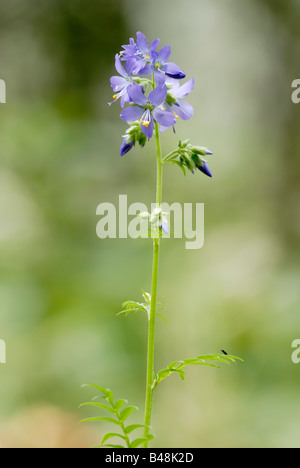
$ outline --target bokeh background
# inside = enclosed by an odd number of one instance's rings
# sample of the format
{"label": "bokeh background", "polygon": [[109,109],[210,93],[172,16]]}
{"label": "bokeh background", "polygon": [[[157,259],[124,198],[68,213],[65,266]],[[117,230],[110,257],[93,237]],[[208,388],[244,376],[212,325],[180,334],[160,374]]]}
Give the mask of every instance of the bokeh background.
{"label": "bokeh background", "polygon": [[177,125],[177,135],[164,134],[163,151],[172,151],[180,137],[211,148],[215,155],[209,164],[215,177],[211,180],[200,174],[184,177],[177,167],[170,166],[165,173],[164,201],[205,202],[205,247],[199,251],[186,251],[183,240],[163,241],[161,261],[159,298],[166,308],[167,325],[159,320],[157,330],[156,363],[157,370],[174,360],[225,350],[245,358],[245,364],[220,369],[190,368],[185,384],[172,375],[156,391],[153,422],[156,447],[299,447],[300,423],[299,399],[300,367],[291,362],[291,342],[300,335],[299,248],[299,183],[300,107],[291,102],[291,82],[299,77],[300,28],[300,4],[298,0],[226,0],[163,0],[74,0],[70,1],[0,0],[1,78],[7,82],[7,104],[0,106],[0,337],[7,342],[7,365],[0,365],[0,447],[89,447],[99,442],[107,427],[99,423],[84,427],[76,424],[83,417],[96,415],[77,406],[95,393],[80,386],[87,381],[112,388],[118,398],[124,397],[141,408],[132,423],[143,419],[146,347],[146,321],[144,316],[115,317],[126,299],[141,300],[141,289],[150,290],[152,249],[151,240],[99,240],[96,236],[96,206],[103,201],[117,203],[119,194],[127,194],[129,203],[139,201],[149,203],[154,201],[155,161],[153,141],[143,150],[136,149],[121,159],[118,155],[125,124],[119,119],[120,105],[106,106],[111,99],[110,75],[114,73],[114,54],[139,30],[172,46],[174,59],[197,84],[190,100],[196,111],[192,121]]}

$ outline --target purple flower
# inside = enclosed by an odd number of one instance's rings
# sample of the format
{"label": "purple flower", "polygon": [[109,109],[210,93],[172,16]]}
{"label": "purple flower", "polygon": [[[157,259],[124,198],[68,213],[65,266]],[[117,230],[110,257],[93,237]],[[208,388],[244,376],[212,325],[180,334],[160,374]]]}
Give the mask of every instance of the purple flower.
{"label": "purple flower", "polygon": [[150,46],[144,34],[138,31],[137,36],[137,41],[136,43],[132,37],[130,40],[130,44],[123,46],[124,51],[121,52],[122,59],[129,63],[133,73],[137,75],[142,75],[141,70],[145,69],[148,63],[153,61],[153,57],[155,56],[156,50],[159,44],[160,40],[155,38],[152,42]]}
{"label": "purple flower", "polygon": [[146,65],[145,68],[140,70],[140,75],[149,75],[154,73],[156,83],[159,85],[163,85],[168,77],[175,79],[182,79],[186,77],[186,75],[176,64],[169,61],[171,54],[171,47],[168,45],[161,49],[158,53],[154,52],[152,57],[153,57],[152,63]]}
{"label": "purple flower", "polygon": [[213,177],[210,169],[208,165],[205,161],[202,161],[203,166],[197,165],[196,167],[203,173],[209,177]]}
{"label": "purple flower", "polygon": [[[180,87],[178,81],[174,80],[168,80],[168,83],[172,84],[172,89],[168,91],[168,94],[164,106],[166,110],[173,113],[177,121],[181,119],[184,120],[188,120],[192,117],[194,112],[193,108],[190,104],[183,100],[183,98],[187,97],[192,91],[194,87],[194,80],[193,78]],[[162,132],[168,129],[167,128],[161,127],[160,131]]]}
{"label": "purple flower", "polygon": [[125,138],[122,143],[120,150],[120,156],[124,156],[126,154],[131,150],[134,145],[134,141],[131,139],[132,140],[128,140],[128,138]]}
{"label": "purple flower", "polygon": [[154,73],[156,83],[162,86],[165,82],[166,76],[176,79],[183,79],[186,75],[176,64],[169,61],[171,54],[171,47],[168,45],[164,47],[157,53],[156,50],[159,44],[160,40],[156,39],[149,45],[145,35],[138,31],[136,43],[131,37],[130,44],[123,46],[124,51],[121,52],[121,58],[130,64],[133,73],[140,76],[147,76]]}
{"label": "purple flower", "polygon": [[115,57],[115,65],[116,69],[121,76],[113,76],[110,80],[111,86],[115,94],[113,96],[114,101],[108,104],[111,105],[119,99],[120,99],[120,103],[122,108],[124,108],[126,102],[130,102],[130,98],[128,94],[128,88],[133,82],[130,75],[132,71],[130,63],[126,64],[126,71],[121,63],[118,53]]}
{"label": "purple flower", "polygon": [[131,122],[140,121],[140,127],[145,136],[149,139],[152,137],[155,123],[156,122],[166,128],[173,126],[176,122],[175,116],[171,113],[158,107],[162,105],[166,98],[167,94],[167,86],[165,85],[156,87],[150,94],[148,98],[143,94],[142,88],[135,82],[128,88],[128,93],[131,101],[136,104],[123,110],[121,114],[122,119],[127,122]]}

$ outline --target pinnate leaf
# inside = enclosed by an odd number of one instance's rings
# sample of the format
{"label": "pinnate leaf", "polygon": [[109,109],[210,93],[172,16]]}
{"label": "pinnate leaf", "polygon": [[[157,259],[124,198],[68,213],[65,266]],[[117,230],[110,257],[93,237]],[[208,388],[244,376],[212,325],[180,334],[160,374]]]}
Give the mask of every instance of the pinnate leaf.
{"label": "pinnate leaf", "polygon": [[225,363],[230,365],[233,362],[239,361],[243,362],[243,359],[239,358],[235,356],[227,355],[215,354],[210,355],[203,355],[196,357],[198,358],[187,359],[183,361],[175,361],[169,364],[166,369],[163,369],[156,374],[152,387],[153,389],[157,387],[157,385],[173,373],[175,372],[179,374],[180,377],[183,381],[185,378],[185,373],[182,368],[188,366],[193,365],[197,365],[210,367],[215,368],[220,368],[220,365],[213,364],[209,361],[220,363]]}

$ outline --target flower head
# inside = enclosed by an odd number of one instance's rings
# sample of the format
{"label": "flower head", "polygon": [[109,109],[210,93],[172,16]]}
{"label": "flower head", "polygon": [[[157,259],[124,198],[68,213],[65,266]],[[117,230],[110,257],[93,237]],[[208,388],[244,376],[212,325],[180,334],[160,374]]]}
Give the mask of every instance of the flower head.
{"label": "flower head", "polygon": [[[163,132],[171,127],[175,130],[175,124],[180,120],[188,120],[192,117],[194,112],[193,107],[184,99],[190,94],[194,87],[194,78],[181,85],[178,81],[186,77],[185,73],[174,63],[170,62],[171,54],[171,48],[168,44],[157,51],[160,41],[156,39],[149,43],[143,33],[137,31],[136,40],[131,38],[128,45],[122,46],[123,50],[115,56],[115,67],[119,75],[111,77],[110,82],[114,92],[113,100],[110,104],[119,100],[122,108],[121,118],[130,124],[124,135],[120,150],[120,155],[124,156],[137,144],[144,148],[147,141],[153,136],[154,130]],[[191,145],[188,140],[179,142],[178,149],[172,152],[163,161],[174,163],[186,173],[186,169],[193,173],[197,169],[209,177],[213,176],[204,157],[213,153],[206,148]],[[167,233],[169,229],[166,218],[161,220],[160,229]]]}
{"label": "flower head", "polygon": [[167,86],[165,85],[156,87],[147,98],[144,94],[141,87],[137,83],[133,83],[131,87],[128,89],[128,93],[134,105],[131,106],[123,110],[121,114],[122,119],[127,122],[132,122],[139,121],[141,129],[144,135],[149,139],[152,137],[155,123],[156,122],[164,127],[168,128],[172,126],[176,123],[176,119],[174,115],[160,107],[166,99],[167,93]]}
{"label": "flower head", "polygon": [[136,43],[131,37],[130,44],[123,46],[124,50],[120,53],[122,60],[129,64],[134,74],[141,76],[147,76],[154,73],[156,83],[162,85],[165,83],[166,77],[170,77],[174,79],[183,79],[186,75],[175,63],[169,62],[171,55],[171,47],[168,45],[164,47],[157,53],[157,50],[160,40],[156,39],[149,45],[145,35],[138,31]]}
{"label": "flower head", "polygon": [[144,34],[138,31],[136,43],[132,37],[130,40],[130,44],[122,46],[124,50],[120,53],[122,59],[129,63],[132,68],[133,73],[137,75],[142,75],[141,71],[146,67],[148,63],[152,61],[160,41],[158,38],[152,41],[150,46]]}

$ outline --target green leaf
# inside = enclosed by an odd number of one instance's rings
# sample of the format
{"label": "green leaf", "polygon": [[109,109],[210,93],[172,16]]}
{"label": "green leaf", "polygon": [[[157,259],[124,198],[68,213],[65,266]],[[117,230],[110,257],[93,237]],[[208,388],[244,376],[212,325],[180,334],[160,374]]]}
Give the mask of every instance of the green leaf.
{"label": "green leaf", "polygon": [[128,401],[124,399],[119,399],[121,400],[117,400],[114,405],[114,406],[117,411],[126,403],[127,405]]}
{"label": "green leaf", "polygon": [[178,365],[183,363],[183,361],[176,361],[171,363],[166,367],[169,369],[171,369],[177,366],[178,366]]}
{"label": "green leaf", "polygon": [[85,387],[90,387],[95,388],[104,394],[106,398],[110,393],[112,393],[110,389],[106,389],[97,385],[91,384],[86,384],[82,385],[83,389]]}
{"label": "green leaf", "polygon": [[111,432],[112,433],[107,433],[103,438],[101,442],[101,446],[102,445],[108,440],[115,437],[121,438],[121,439],[125,440],[125,436],[124,436],[120,434]]}
{"label": "green leaf", "polygon": [[168,324],[167,319],[162,315],[158,313],[155,314],[161,318],[161,319],[165,321],[166,324]]}
{"label": "green leaf", "polygon": [[122,304],[122,309],[117,315],[125,314],[126,318],[131,312],[136,312],[140,311],[147,312],[145,313],[149,314],[149,308],[147,304],[145,303],[141,303],[133,301],[127,301]]}
{"label": "green leaf", "polygon": [[196,357],[198,358],[187,359],[183,361],[175,361],[169,364],[166,369],[163,369],[157,373],[153,383],[152,388],[155,389],[157,385],[170,375],[175,372],[179,373],[180,378],[183,380],[185,379],[185,373],[181,368],[192,365],[198,365],[210,367],[215,368],[220,368],[220,366],[207,361],[216,361],[219,363],[225,363],[230,365],[232,362],[236,362],[236,360],[243,361],[242,359],[229,355],[213,354],[211,355],[203,355]]}
{"label": "green leaf", "polygon": [[119,416],[120,421],[124,422],[130,415],[133,411],[138,409],[138,408],[134,406],[130,406],[121,411],[121,412]]}
{"label": "green leaf", "polygon": [[134,431],[140,428],[144,428],[146,426],[139,424],[132,424],[134,425],[127,426],[125,429],[125,433],[128,434],[129,434]]}
{"label": "green leaf", "polygon": [[87,402],[86,403],[82,403],[79,407],[80,408],[86,406],[90,406],[97,407],[103,409],[112,413],[115,413],[115,410],[112,408],[104,404],[99,403]]}
{"label": "green leaf", "polygon": [[146,438],[140,438],[136,439],[132,442],[131,443],[131,448],[136,448],[153,439],[153,435],[150,435]]}
{"label": "green leaf", "polygon": [[216,361],[223,362],[229,364],[230,364],[230,361],[234,363],[237,361],[243,362],[245,361],[241,358],[235,356],[229,355],[217,354],[213,354],[211,355],[204,355],[198,356],[198,359],[201,359],[211,361]]}
{"label": "green leaf", "polygon": [[80,421],[80,423],[88,422],[99,421],[104,421],[112,423],[118,425],[120,425],[120,421],[118,421],[112,418],[102,417],[96,417],[92,418],[88,418]]}
{"label": "green leaf", "polygon": [[147,305],[150,305],[151,303],[151,294],[142,290],[143,296],[145,300]]}

